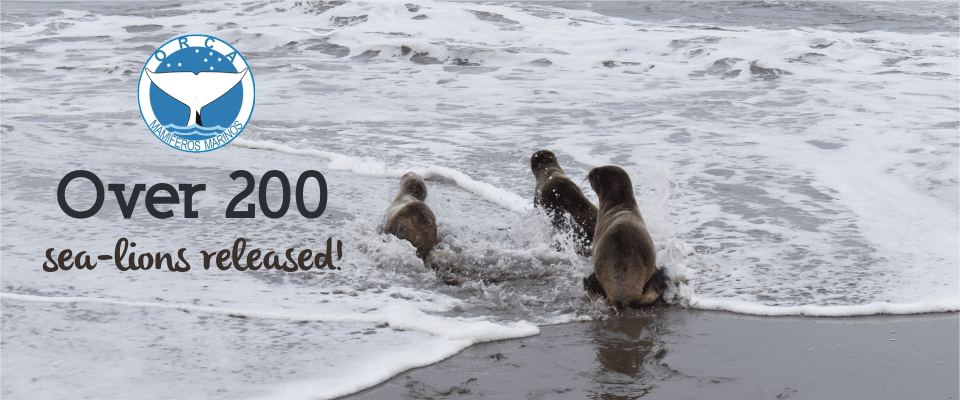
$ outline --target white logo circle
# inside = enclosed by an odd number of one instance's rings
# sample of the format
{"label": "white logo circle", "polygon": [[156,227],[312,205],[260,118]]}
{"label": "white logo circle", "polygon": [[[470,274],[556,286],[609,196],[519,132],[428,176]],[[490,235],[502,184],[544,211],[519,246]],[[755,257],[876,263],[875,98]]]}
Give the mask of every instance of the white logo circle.
{"label": "white logo circle", "polygon": [[255,103],[255,84],[248,64],[238,51],[222,40],[206,35],[186,35],[171,40],[156,50],[145,64],[139,80],[138,97],[141,113],[145,122],[152,133],[164,143],[179,150],[189,152],[206,152],[222,147],[237,137],[249,121]]}

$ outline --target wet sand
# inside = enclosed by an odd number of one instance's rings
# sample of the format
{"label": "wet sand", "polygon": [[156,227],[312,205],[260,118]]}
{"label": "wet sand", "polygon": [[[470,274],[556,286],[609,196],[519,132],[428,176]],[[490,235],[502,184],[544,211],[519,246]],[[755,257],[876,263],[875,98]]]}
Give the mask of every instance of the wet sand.
{"label": "wet sand", "polygon": [[756,317],[726,312],[704,311],[670,307],[601,321],[544,326],[539,336],[478,344],[438,364],[407,371],[382,384],[345,398],[354,399],[408,398],[425,399],[474,398],[535,399],[628,399],[641,398],[700,399],[958,399],[960,377],[960,313],[944,313],[898,316],[887,315],[837,318],[791,317]]}

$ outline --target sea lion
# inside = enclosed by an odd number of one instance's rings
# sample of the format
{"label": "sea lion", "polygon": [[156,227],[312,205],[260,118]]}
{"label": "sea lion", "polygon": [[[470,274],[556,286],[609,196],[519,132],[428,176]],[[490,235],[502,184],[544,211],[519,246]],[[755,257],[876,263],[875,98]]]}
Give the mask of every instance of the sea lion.
{"label": "sea lion", "polygon": [[578,186],[564,172],[560,166],[554,153],[547,150],[539,150],[531,156],[531,168],[536,180],[536,185],[534,193],[534,207],[542,207],[551,217],[553,225],[559,229],[566,226],[565,212],[571,215],[573,221],[572,228],[580,248],[584,253],[588,253],[593,240],[598,210],[584,195]]}
{"label": "sea lion", "polygon": [[592,297],[603,296],[609,305],[620,307],[638,307],[652,304],[660,298],[665,286],[664,275],[656,268],[656,249],[639,210],[633,191],[633,186],[628,175],[622,168],[615,166],[605,166],[592,169],[587,177],[599,197],[599,209],[593,250],[594,274],[583,280]]}
{"label": "sea lion", "polygon": [[427,195],[427,189],[426,184],[422,177],[412,172],[408,172],[402,177],[399,190],[395,199],[387,210],[384,231],[409,242],[417,249],[417,256],[422,259],[426,259],[432,248],[438,243],[436,218],[429,207],[424,202]]}

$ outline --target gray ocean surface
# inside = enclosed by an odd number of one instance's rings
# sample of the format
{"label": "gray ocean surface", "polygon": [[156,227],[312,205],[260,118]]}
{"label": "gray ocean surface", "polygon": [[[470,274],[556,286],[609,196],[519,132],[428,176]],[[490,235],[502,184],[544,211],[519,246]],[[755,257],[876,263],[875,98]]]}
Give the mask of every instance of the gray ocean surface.
{"label": "gray ocean surface", "polygon": [[[609,1],[591,2],[569,1],[529,1],[517,3],[492,2],[484,4],[520,4],[541,9],[540,16],[560,15],[551,13],[551,9],[589,10],[601,15],[645,22],[674,23],[678,25],[707,24],[717,28],[745,26],[773,30],[812,28],[843,32],[889,31],[893,32],[927,34],[941,32],[955,32],[958,21],[956,5],[948,1],[909,1],[887,2],[851,1],[798,1],[794,2],[774,1],[706,1],[684,2],[648,1]],[[98,15],[157,17],[173,17],[191,13],[177,7],[185,2],[164,1],[152,2],[150,8],[136,2],[84,1],[80,7],[73,1],[50,1],[38,2],[6,1],[4,21],[10,23],[39,22],[63,9],[82,9]],[[335,6],[337,1],[329,2],[313,2],[316,9]]]}

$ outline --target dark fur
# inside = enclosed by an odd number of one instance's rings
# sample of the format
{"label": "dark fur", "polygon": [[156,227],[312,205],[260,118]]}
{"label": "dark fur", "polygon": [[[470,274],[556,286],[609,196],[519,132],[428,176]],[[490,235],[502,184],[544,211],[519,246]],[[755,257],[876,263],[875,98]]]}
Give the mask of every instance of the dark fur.
{"label": "dark fur", "polygon": [[411,171],[403,176],[398,194],[392,204],[388,207],[384,231],[409,242],[416,248],[418,257],[424,260],[432,249],[438,243],[436,218],[430,209],[424,202],[427,195],[426,183],[421,177]]}
{"label": "dark fur", "polygon": [[619,307],[638,307],[652,304],[660,298],[665,287],[665,278],[656,267],[656,250],[639,211],[629,176],[622,168],[615,166],[605,166],[592,169],[588,177],[592,187],[598,194],[600,202],[593,252],[594,264],[594,274],[584,282],[588,289],[598,285],[602,290],[591,290],[591,296],[605,296],[608,304]]}
{"label": "dark fur", "polygon": [[579,246],[587,252],[593,241],[598,209],[583,194],[579,187],[564,173],[553,153],[547,150],[539,150],[531,158],[531,168],[536,180],[534,205],[545,209],[551,217],[553,225],[558,228],[562,228],[567,224],[563,213],[569,213],[574,223],[572,227],[577,239]]}

